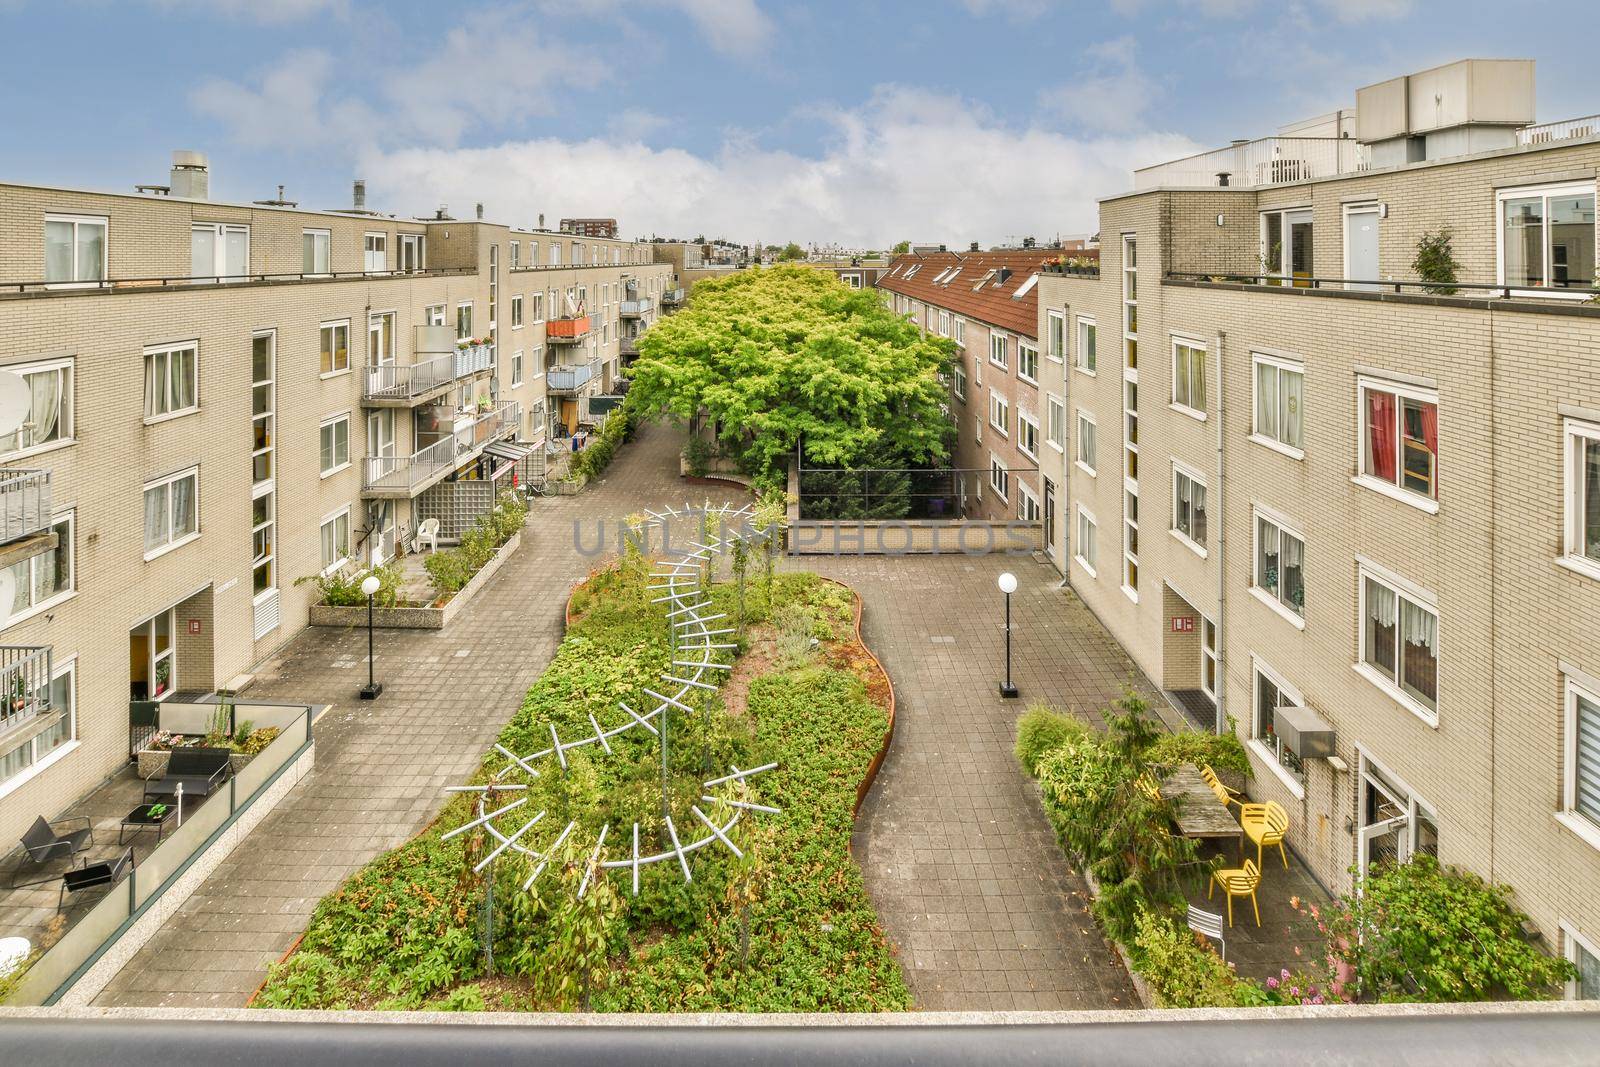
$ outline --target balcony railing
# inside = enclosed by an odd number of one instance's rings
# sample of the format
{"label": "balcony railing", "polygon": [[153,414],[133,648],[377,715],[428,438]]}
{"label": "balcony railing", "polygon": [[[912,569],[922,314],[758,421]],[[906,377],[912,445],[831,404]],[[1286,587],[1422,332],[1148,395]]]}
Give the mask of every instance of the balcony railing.
{"label": "balcony railing", "polygon": [[639,354],[638,343],[639,338],[636,336],[624,336],[619,339],[619,355],[626,357],[635,357]]}
{"label": "balcony railing", "polygon": [[547,392],[573,392],[579,390],[594,377],[595,364],[591,363],[568,366],[558,366],[549,368],[547,372]]}
{"label": "balcony railing", "polygon": [[52,671],[51,647],[0,645],[0,735],[8,734],[51,712],[50,686]]}
{"label": "balcony railing", "polygon": [[591,316],[587,314],[573,316],[564,316],[550,319],[546,325],[546,337],[548,342],[555,344],[571,344],[580,342],[589,336],[592,326]]}
{"label": "balcony railing", "polygon": [[677,305],[683,302],[685,294],[683,288],[679,287],[663,292],[660,298],[662,305]]}
{"label": "balcony railing", "polygon": [[1320,179],[1367,170],[1371,165],[1371,148],[1350,138],[1265,137],[1134,171],[1136,191],[1169,186],[1204,186],[1253,187]]}
{"label": "balcony railing", "polygon": [[367,279],[437,277],[472,275],[477,273],[475,266],[410,270],[356,271],[318,273],[304,272],[266,273],[231,276],[194,276],[178,275],[84,280],[0,282],[0,299],[33,296],[79,295],[98,293],[135,293],[200,287],[280,284],[304,282],[325,282]]}
{"label": "balcony railing", "polygon": [[1547,144],[1564,140],[1592,137],[1600,133],[1600,115],[1593,115],[1584,117],[1524,127],[1516,131],[1517,144],[1522,146]]}
{"label": "balcony railing", "polygon": [[374,494],[397,494],[412,495],[474,457],[491,441],[516,431],[520,423],[520,404],[515,401],[507,401],[480,415],[448,436],[408,456],[367,456],[364,467],[363,491]]}
{"label": "balcony railing", "polygon": [[1445,283],[1408,279],[1380,279],[1374,280],[1296,275],[1181,271],[1167,271],[1165,280],[1206,285],[1258,286],[1265,289],[1299,293],[1310,291],[1319,293],[1388,294],[1477,299],[1525,300],[1551,307],[1585,307],[1600,300],[1600,287],[1576,285],[1570,286],[1528,287],[1502,282],[1458,281]]}
{"label": "balcony railing", "polygon": [[49,471],[32,469],[0,469],[0,544],[9,543],[50,530],[52,518],[52,501]]}
{"label": "balcony railing", "polygon": [[365,369],[364,400],[408,400],[422,395],[461,378],[490,369],[493,362],[493,345],[478,345],[433,357],[417,363],[368,365]]}
{"label": "balcony railing", "polygon": [[621,302],[620,315],[625,318],[637,318],[650,313],[653,309],[653,301],[647,298],[632,300],[625,300]]}

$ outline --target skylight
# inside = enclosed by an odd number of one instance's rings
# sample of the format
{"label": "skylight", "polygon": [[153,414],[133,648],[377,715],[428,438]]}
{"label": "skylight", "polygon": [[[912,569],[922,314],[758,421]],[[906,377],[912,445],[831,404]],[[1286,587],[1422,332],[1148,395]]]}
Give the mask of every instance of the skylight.
{"label": "skylight", "polygon": [[943,283],[947,286],[954,281],[957,276],[961,273],[962,268],[958,266],[949,272],[948,276]]}
{"label": "skylight", "polygon": [[1039,274],[1033,274],[1013,293],[1012,298],[1018,299],[1026,295],[1029,291],[1033,289],[1039,278]]}

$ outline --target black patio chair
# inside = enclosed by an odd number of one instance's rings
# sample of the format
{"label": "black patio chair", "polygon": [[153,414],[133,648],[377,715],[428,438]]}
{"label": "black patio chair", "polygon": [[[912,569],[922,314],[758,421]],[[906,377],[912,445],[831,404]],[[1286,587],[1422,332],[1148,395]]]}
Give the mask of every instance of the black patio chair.
{"label": "black patio chair", "polygon": [[66,894],[101,886],[112,886],[134,867],[134,851],[130,846],[116,860],[89,865],[66,872],[62,877],[61,889],[58,895],[58,914],[62,909]]}
{"label": "black patio chair", "polygon": [[[72,858],[93,844],[92,825],[87,817],[74,818],[66,821],[83,823],[83,827],[59,835],[41,815],[20,840],[26,857],[35,866],[41,866],[61,857]],[[12,889],[41,884],[51,880],[54,876],[18,885],[17,878],[22,868],[21,864],[12,870],[11,885]]]}

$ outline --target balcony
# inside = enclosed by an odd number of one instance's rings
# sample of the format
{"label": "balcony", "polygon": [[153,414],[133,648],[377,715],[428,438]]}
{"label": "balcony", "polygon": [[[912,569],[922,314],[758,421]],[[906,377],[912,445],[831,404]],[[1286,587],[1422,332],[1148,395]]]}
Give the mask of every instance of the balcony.
{"label": "balcony", "polygon": [[549,394],[572,394],[582,389],[594,376],[595,364],[592,362],[585,364],[552,367],[548,369],[546,387]]}
{"label": "balcony", "polygon": [[660,301],[663,306],[676,306],[680,305],[684,302],[685,294],[684,289],[680,287],[665,291],[661,294]]}
{"label": "balcony", "polygon": [[630,359],[636,358],[639,354],[638,343],[639,339],[638,336],[624,336],[619,339],[619,353],[622,357]]}
{"label": "balcony", "polygon": [[507,401],[476,417],[469,423],[454,430],[452,434],[408,456],[367,456],[364,461],[362,494],[365,498],[411,498],[478,456],[489,443],[515,433],[520,425],[520,405],[515,401]]}
{"label": "balcony", "polygon": [[390,364],[368,365],[364,368],[363,404],[372,407],[400,407],[413,406],[436,396],[462,379],[469,378],[492,368],[494,356],[493,346],[484,344],[471,346],[409,364]]}
{"label": "balcony", "polygon": [[221,285],[228,287],[329,283],[381,279],[408,279],[470,276],[477,273],[476,266],[409,270],[353,271],[321,273],[292,272],[251,274],[219,277],[182,275],[119,277],[88,281],[0,281],[0,300],[22,297],[67,297],[109,293],[128,294],[175,291],[201,287],[211,288]]}
{"label": "balcony", "polygon": [[1165,187],[1220,187],[1249,188],[1321,179],[1368,170],[1371,165],[1371,148],[1350,138],[1271,137],[1239,142],[1227,147],[1134,171],[1136,192]]}
{"label": "balcony", "polygon": [[0,469],[0,567],[7,567],[54,548],[57,536],[51,532],[52,506],[50,471],[35,469]]}
{"label": "balcony", "polygon": [[620,305],[620,314],[621,318],[638,319],[648,314],[653,310],[654,304],[648,297],[643,299],[623,300]]}
{"label": "balcony", "polygon": [[52,672],[52,652],[50,647],[0,645],[0,743],[9,752],[17,745],[49,728],[60,716],[53,713],[50,695]]}
{"label": "balcony", "polygon": [[586,314],[572,316],[567,316],[550,319],[546,325],[546,341],[551,344],[579,344],[590,336],[592,325],[591,315]]}

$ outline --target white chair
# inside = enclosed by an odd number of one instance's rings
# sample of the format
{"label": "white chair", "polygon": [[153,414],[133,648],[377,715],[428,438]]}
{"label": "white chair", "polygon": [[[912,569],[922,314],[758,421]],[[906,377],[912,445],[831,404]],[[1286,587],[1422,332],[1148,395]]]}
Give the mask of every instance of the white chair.
{"label": "white chair", "polygon": [[421,551],[425,544],[429,552],[437,551],[438,538],[440,527],[440,520],[434,516],[421,521],[417,529],[414,542],[417,551]]}

